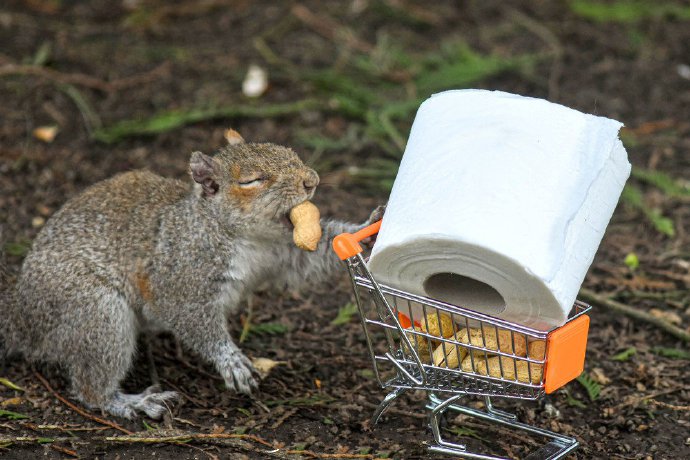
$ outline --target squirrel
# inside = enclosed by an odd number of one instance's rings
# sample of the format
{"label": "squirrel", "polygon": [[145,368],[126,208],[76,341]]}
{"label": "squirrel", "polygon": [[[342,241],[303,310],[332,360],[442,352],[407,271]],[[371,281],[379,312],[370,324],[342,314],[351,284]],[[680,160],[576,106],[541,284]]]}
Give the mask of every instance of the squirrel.
{"label": "squirrel", "polygon": [[269,143],[247,143],[235,130],[226,131],[227,144],[210,157],[198,151],[191,154],[189,169],[192,181],[165,178],[145,170],[125,172],[91,186],[64,204],[41,229],[24,261],[15,286],[0,287],[0,354],[20,353],[29,360],[56,363],[66,370],[74,396],[88,407],[131,419],[142,413],[157,419],[165,412],[167,402],[177,398],[177,393],[152,387],[139,394],[124,394],[119,387],[131,366],[140,332],[167,330],[186,346],[214,365],[230,390],[249,395],[258,385],[252,364],[228,333],[227,320],[253,291],[265,283],[297,290],[307,281],[320,282],[334,275],[341,263],[328,244],[339,233],[356,231],[381,218],[383,208],[377,208],[363,225],[330,220],[322,221],[323,235],[316,252],[301,251],[292,242],[291,224],[286,216],[292,207],[312,198],[319,181],[318,173],[306,166],[292,149]]}

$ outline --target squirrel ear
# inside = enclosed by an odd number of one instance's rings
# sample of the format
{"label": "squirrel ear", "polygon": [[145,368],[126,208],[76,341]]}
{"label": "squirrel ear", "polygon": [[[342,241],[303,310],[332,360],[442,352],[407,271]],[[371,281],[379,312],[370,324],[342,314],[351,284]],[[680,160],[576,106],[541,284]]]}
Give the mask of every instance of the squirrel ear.
{"label": "squirrel ear", "polygon": [[202,186],[203,191],[205,195],[209,196],[213,195],[217,192],[219,187],[216,181],[215,160],[199,151],[196,151],[192,153],[190,161],[190,169],[193,180]]}
{"label": "squirrel ear", "polygon": [[228,129],[224,132],[224,136],[229,145],[234,145],[238,144],[245,143],[245,141],[243,137],[236,131],[232,129]]}

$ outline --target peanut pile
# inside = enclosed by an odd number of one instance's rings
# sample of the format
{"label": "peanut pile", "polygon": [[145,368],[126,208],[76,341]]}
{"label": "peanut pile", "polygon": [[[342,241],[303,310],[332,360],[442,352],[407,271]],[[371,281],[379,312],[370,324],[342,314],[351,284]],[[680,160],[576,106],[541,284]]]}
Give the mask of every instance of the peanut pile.
{"label": "peanut pile", "polygon": [[[488,325],[483,328],[456,328],[449,314],[441,313],[428,313],[420,325],[413,328],[417,332],[423,332],[436,337],[442,337],[460,343],[484,348],[489,351],[475,350],[448,342],[430,340],[420,334],[406,333],[423,363],[445,368],[459,368],[464,371],[528,383],[541,383],[544,365],[524,361],[510,357],[492,354],[491,351],[498,351],[521,357],[528,357],[537,360],[543,360],[545,356],[545,341],[541,340],[527,341],[524,335]],[[407,352],[407,346],[402,346]],[[435,348],[430,353],[430,347]]]}

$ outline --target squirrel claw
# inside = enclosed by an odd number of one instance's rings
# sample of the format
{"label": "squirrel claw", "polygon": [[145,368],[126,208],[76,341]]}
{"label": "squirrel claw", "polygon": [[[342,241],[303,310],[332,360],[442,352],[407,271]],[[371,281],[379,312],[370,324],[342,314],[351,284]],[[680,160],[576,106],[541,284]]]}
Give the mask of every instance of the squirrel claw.
{"label": "squirrel claw", "polygon": [[149,417],[153,419],[159,419],[165,412],[170,410],[168,400],[179,400],[179,394],[173,391],[160,391],[159,387],[154,385],[148,388],[143,392],[139,394],[125,394],[118,391],[102,409],[114,415],[129,419],[135,419],[139,412],[144,413]]}
{"label": "squirrel claw", "polygon": [[258,388],[258,382],[255,376],[258,375],[251,362],[244,354],[238,351],[232,354],[228,360],[228,366],[220,372],[225,381],[227,387],[236,392],[242,394],[250,394]]}
{"label": "squirrel claw", "polygon": [[[386,205],[381,205],[376,207],[369,217],[367,221],[365,222],[364,227],[372,224],[382,219],[386,209]],[[376,241],[376,235],[365,238],[360,242],[367,248],[371,249]]]}
{"label": "squirrel claw", "polygon": [[375,208],[370,215],[367,221],[366,225],[369,225],[374,223],[382,219],[384,215],[387,205],[387,204],[383,205],[380,205]]}

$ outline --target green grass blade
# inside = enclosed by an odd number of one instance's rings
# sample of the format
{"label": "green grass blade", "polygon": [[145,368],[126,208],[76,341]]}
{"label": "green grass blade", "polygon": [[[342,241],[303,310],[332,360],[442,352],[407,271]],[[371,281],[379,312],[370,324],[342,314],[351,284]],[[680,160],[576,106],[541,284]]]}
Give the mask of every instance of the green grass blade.
{"label": "green grass blade", "polygon": [[634,355],[635,355],[637,351],[635,347],[630,347],[625,350],[611,357],[612,360],[619,361],[626,361]]}
{"label": "green grass blade", "polygon": [[658,210],[651,208],[645,204],[642,192],[636,187],[633,185],[629,184],[625,186],[621,196],[621,200],[636,209],[642,212],[653,225],[657,231],[670,237],[674,237],[676,233],[674,221],[662,215]]}
{"label": "green grass blade", "polygon": [[576,15],[595,22],[636,23],[646,19],[670,17],[680,20],[690,20],[690,6],[667,2],[657,2],[649,0],[620,0],[612,2],[606,2],[587,0],[574,0],[569,3],[570,8]]}
{"label": "green grass blade", "polygon": [[4,417],[5,418],[12,420],[28,419],[29,417],[26,415],[6,410],[0,409],[0,418]]}
{"label": "green grass blade", "polygon": [[684,184],[680,184],[668,175],[660,171],[641,169],[643,168],[633,168],[632,173],[633,177],[639,180],[654,186],[662,191],[666,196],[673,197],[690,197],[690,187]]}
{"label": "green grass blade", "polygon": [[286,325],[279,323],[273,323],[269,322],[267,323],[255,324],[251,325],[249,334],[260,335],[278,335],[286,333],[289,329]]}
{"label": "green grass blade", "polygon": [[9,242],[4,245],[4,249],[7,254],[18,257],[23,257],[27,255],[32,245],[28,242]]}
{"label": "green grass blade", "polygon": [[186,125],[214,119],[259,118],[272,118],[286,116],[313,109],[324,108],[324,103],[314,99],[305,99],[300,101],[265,105],[242,105],[205,109],[176,110],[159,113],[150,118],[141,120],[125,120],[104,128],[94,131],[93,138],[104,143],[113,143],[129,137],[152,135],[169,131]]}
{"label": "green grass blade", "polygon": [[353,303],[348,303],[339,309],[337,316],[332,320],[330,324],[336,326],[346,324],[350,322],[353,317],[357,314],[358,310],[357,306]]}
{"label": "green grass blade", "polygon": [[690,360],[690,352],[684,350],[672,348],[658,347],[653,347],[651,350],[652,352],[661,356],[676,359],[681,359]]}
{"label": "green grass blade", "polygon": [[10,389],[17,391],[26,391],[6,378],[0,378],[0,385],[2,385]]}
{"label": "green grass blade", "polygon": [[599,397],[601,390],[601,385],[595,381],[584,372],[576,379],[583,387],[584,387],[588,394],[590,400],[595,401]]}

